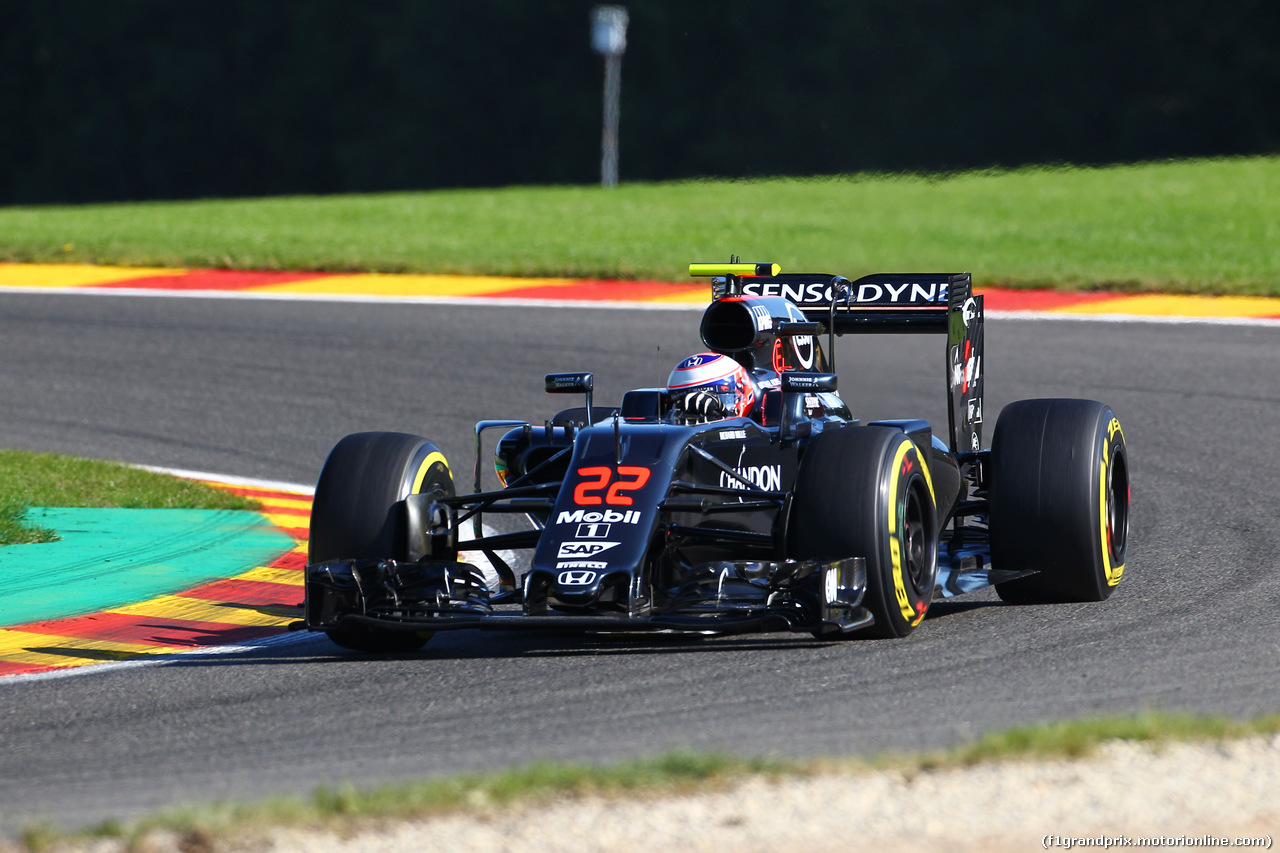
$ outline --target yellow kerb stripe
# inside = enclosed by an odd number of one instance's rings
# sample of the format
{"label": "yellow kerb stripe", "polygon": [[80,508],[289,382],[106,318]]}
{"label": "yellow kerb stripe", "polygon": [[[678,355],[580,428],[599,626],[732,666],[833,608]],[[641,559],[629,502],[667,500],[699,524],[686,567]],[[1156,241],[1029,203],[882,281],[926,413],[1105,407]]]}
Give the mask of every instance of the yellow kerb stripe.
{"label": "yellow kerb stripe", "polygon": [[138,268],[104,267],[88,265],[38,264],[5,264],[0,264],[0,287],[38,287],[57,288],[87,286],[160,276],[176,277],[186,275],[189,270],[169,268]]}
{"label": "yellow kerb stripe", "polygon": [[107,640],[88,639],[0,628],[0,661],[44,666],[65,667],[106,661],[135,659],[152,655],[177,651],[179,647],[164,647]]}
{"label": "yellow kerb stripe", "polygon": [[283,627],[301,618],[301,609],[289,606],[248,605],[229,602],[218,602],[180,596],[166,595],[136,604],[115,608],[108,612],[120,614],[248,626],[260,626]]}
{"label": "yellow kerb stripe", "polygon": [[285,530],[298,529],[306,529],[309,525],[309,516],[305,515],[274,513],[268,512],[260,512],[260,514],[273,524]]}
{"label": "yellow kerb stripe", "polygon": [[299,570],[268,567],[257,567],[233,578],[239,580],[274,583],[302,587],[304,582],[304,572]]}
{"label": "yellow kerb stripe", "polygon": [[1056,313],[1085,314],[1110,314],[1156,316],[1228,317],[1259,317],[1280,316],[1280,298],[1228,296],[1214,297],[1210,296],[1146,294],[1074,305],[1051,309]]}
{"label": "yellow kerb stripe", "polygon": [[531,287],[570,285],[580,283],[571,279],[461,276],[457,275],[390,275],[359,274],[327,277],[287,283],[262,285],[245,288],[249,291],[306,294],[328,294],[425,297],[471,296]]}
{"label": "yellow kerb stripe", "polygon": [[268,511],[286,509],[304,510],[309,511],[312,505],[312,500],[310,497],[294,499],[290,499],[259,497],[255,497],[264,507]]}

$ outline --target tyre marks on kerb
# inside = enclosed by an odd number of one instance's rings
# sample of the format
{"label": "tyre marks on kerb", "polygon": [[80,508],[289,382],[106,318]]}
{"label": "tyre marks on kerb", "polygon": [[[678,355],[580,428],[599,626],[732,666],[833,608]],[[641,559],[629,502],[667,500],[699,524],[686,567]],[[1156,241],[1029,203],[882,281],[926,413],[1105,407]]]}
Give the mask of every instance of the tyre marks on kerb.
{"label": "tyre marks on kerb", "polygon": [[[294,547],[268,563],[180,592],[85,615],[0,628],[0,677],[39,674],[110,662],[139,661],[201,649],[242,644],[285,633],[291,623],[302,619],[303,588],[312,498],[308,492],[232,484],[202,477],[191,477],[261,502],[261,514],[294,540]],[[497,573],[485,558],[474,555],[470,561],[479,568],[491,586],[497,583]],[[498,552],[509,563],[517,558],[509,551]],[[463,540],[473,537],[469,526],[462,533]]]}
{"label": "tyre marks on kerb", "polygon": [[135,660],[205,647],[241,643],[284,632],[289,624],[300,619],[311,497],[305,493],[213,482],[215,486],[258,500],[263,506],[262,515],[294,540],[294,547],[271,561],[189,590],[115,608],[102,612],[0,629],[0,676],[39,673],[111,661]]}

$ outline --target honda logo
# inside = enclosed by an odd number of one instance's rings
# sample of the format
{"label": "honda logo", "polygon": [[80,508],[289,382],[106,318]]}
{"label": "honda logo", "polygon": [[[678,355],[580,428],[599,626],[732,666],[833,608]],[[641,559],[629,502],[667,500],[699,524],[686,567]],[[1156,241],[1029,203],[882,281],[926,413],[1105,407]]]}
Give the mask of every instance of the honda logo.
{"label": "honda logo", "polygon": [[579,570],[562,571],[558,576],[557,581],[560,586],[578,586],[591,584],[597,578],[597,573],[593,571]]}

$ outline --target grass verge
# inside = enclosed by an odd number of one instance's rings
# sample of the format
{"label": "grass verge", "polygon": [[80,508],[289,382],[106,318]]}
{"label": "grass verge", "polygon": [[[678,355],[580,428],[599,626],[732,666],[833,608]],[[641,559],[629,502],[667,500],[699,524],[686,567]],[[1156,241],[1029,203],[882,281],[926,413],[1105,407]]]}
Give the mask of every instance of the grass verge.
{"label": "grass verge", "polygon": [[22,520],[27,508],[34,506],[59,507],[96,507],[198,509],[260,509],[256,501],[198,482],[138,469],[116,462],[85,459],[65,455],[0,449],[0,545],[56,541],[56,533],[45,528],[29,526]]}
{"label": "grass verge", "polygon": [[806,179],[625,184],[617,188],[557,187],[0,209],[0,259],[11,261],[343,271],[417,272],[687,280],[688,262],[723,260],[732,252],[749,260],[774,261],[791,271],[824,271],[854,276],[884,270],[969,270],[978,284],[1280,295],[1280,157],[1189,161],[1095,168],[1041,168],[948,175],[860,175]]}
{"label": "grass verge", "polygon": [[1120,740],[1158,745],[1180,742],[1214,741],[1280,734],[1280,714],[1241,722],[1219,717],[1149,712],[1127,717],[1105,717],[1026,726],[992,734],[953,749],[913,755],[887,755],[869,759],[809,759],[740,758],[726,755],[682,752],[599,767],[568,764],[541,763],[510,770],[387,786],[365,791],[352,787],[318,788],[310,798],[278,797],[255,803],[220,803],[169,810],[131,825],[112,820],[79,834],[62,833],[45,825],[29,827],[23,835],[23,848],[34,853],[101,838],[120,838],[128,849],[139,848],[147,836],[161,832],[178,836],[180,849],[214,850],[250,844],[274,827],[304,827],[349,832],[377,822],[416,819],[452,812],[474,812],[521,803],[533,804],[585,796],[621,797],[664,796],[722,788],[756,775],[777,779],[826,774],[858,775],[882,769],[912,775],[1003,761],[1070,759],[1086,758],[1104,743]]}

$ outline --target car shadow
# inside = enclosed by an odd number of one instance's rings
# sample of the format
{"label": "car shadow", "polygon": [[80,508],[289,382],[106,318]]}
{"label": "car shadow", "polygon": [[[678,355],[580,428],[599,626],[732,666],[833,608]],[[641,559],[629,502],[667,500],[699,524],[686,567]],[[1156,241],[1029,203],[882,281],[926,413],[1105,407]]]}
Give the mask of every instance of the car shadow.
{"label": "car shadow", "polygon": [[[750,651],[798,651],[866,645],[899,644],[904,640],[882,639],[858,633],[842,640],[821,640],[802,633],[765,633],[730,635],[707,635],[649,632],[617,633],[587,633],[559,630],[521,631],[486,631],[466,629],[439,632],[419,651],[381,654],[345,650],[318,633],[301,632],[289,635],[297,640],[229,655],[211,650],[207,655],[189,652],[165,665],[188,667],[289,664],[388,661],[504,660],[594,656],[623,657],[671,655],[709,655]],[[931,605],[922,630],[928,633],[928,623],[987,608],[1011,606],[994,600],[942,600]]]}
{"label": "car shadow", "polygon": [[[599,656],[619,657],[696,654],[700,655],[769,650],[798,651],[843,646],[846,642],[822,641],[807,635],[763,634],[709,637],[682,635],[655,635],[651,633],[596,635],[564,632],[501,632],[460,630],[439,633],[422,650],[406,653],[376,654],[344,650],[318,634],[294,643],[279,644],[229,655],[211,650],[208,654],[188,653],[164,665],[176,667],[205,667],[323,664],[342,662],[545,659],[549,658]],[[859,638],[848,642],[893,642]]]}

